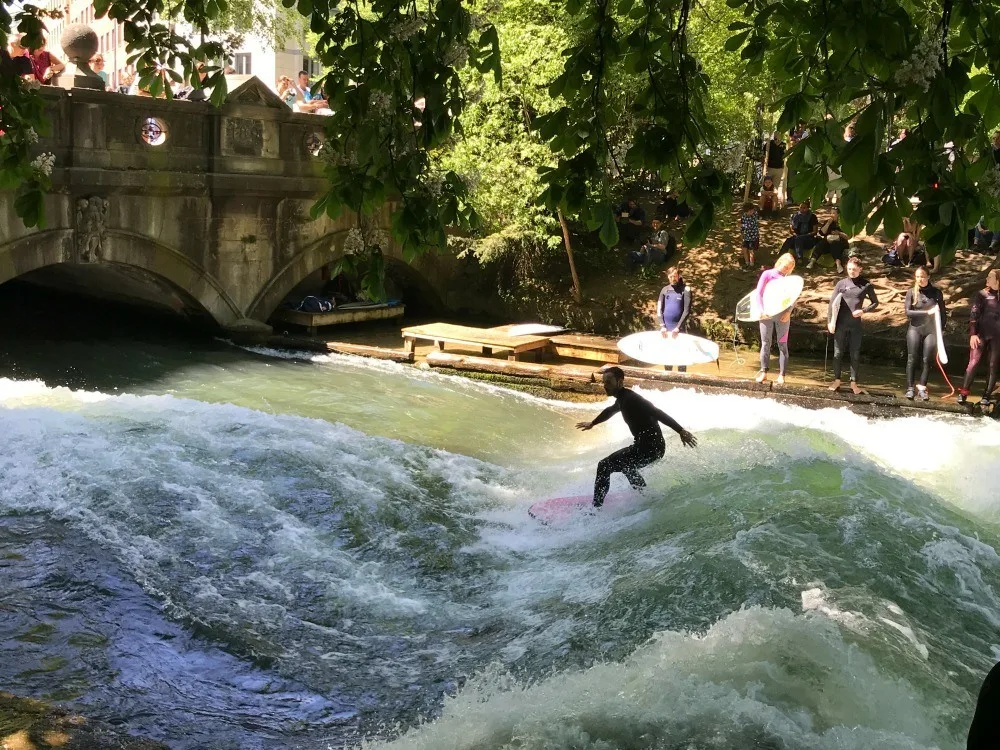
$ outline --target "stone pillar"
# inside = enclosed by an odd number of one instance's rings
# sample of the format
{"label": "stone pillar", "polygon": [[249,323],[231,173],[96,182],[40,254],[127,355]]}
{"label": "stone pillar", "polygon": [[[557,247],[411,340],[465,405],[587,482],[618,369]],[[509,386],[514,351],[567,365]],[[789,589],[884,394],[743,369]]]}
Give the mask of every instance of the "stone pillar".
{"label": "stone pillar", "polygon": [[97,52],[100,43],[96,34],[89,26],[83,24],[72,24],[67,26],[60,38],[66,66],[63,72],[53,78],[52,84],[65,89],[79,88],[105,90],[104,80],[89,67],[89,61]]}

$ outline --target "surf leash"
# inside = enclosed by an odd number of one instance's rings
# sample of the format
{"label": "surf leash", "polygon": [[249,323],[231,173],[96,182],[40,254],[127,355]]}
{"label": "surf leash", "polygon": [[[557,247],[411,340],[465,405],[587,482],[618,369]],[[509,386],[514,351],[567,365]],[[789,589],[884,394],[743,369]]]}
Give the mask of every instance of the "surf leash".
{"label": "surf leash", "polygon": [[950,393],[942,397],[942,400],[947,399],[955,395],[956,391],[954,386],[948,377],[942,364],[939,356],[935,355],[936,360],[942,375],[945,381],[950,388],[951,389]]}

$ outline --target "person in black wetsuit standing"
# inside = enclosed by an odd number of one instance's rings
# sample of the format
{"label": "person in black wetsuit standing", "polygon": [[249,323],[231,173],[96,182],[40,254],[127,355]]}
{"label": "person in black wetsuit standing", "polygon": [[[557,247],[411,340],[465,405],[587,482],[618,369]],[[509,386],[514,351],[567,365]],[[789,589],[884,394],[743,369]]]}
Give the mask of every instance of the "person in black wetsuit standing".
{"label": "person in black wetsuit standing", "polygon": [[[838,391],[841,385],[842,361],[845,351],[850,353],[850,385],[854,394],[863,393],[857,383],[860,358],[862,331],[861,319],[863,314],[873,311],[879,305],[873,286],[862,274],[863,266],[859,257],[853,256],[847,262],[848,277],[838,282],[832,293],[828,318],[832,320],[834,312],[837,312],[836,326],[828,325],[828,329],[834,336],[834,350],[833,367],[834,381],[829,390]],[[865,298],[871,301],[870,305],[862,306]],[[839,305],[839,310],[834,311],[834,304]]]}
{"label": "person in black wetsuit standing", "polygon": [[984,356],[988,357],[989,367],[986,387],[981,405],[985,407],[990,406],[1000,364],[1000,285],[1000,270],[992,269],[987,276],[986,288],[978,292],[972,300],[969,323],[970,343],[970,357],[963,384],[959,391],[959,403],[965,404],[979,364]]}
{"label": "person in black wetsuit standing", "polygon": [[693,448],[697,446],[697,439],[668,415],[638,394],[624,386],[624,372],[619,367],[610,367],[603,372],[603,387],[608,396],[615,398],[616,402],[604,410],[592,421],[578,423],[577,428],[586,431],[603,422],[620,412],[634,438],[634,444],[617,451],[601,460],[598,465],[595,483],[593,505],[598,508],[602,506],[609,489],[611,473],[623,472],[633,488],[640,489],[647,485],[637,470],[662,458],[665,452],[665,442],[659,426],[660,421],[677,432],[683,444]]}
{"label": "person in black wetsuit standing", "polygon": [[[909,323],[906,334],[907,352],[907,387],[905,398],[912,400],[917,394],[922,401],[928,401],[927,383],[931,366],[937,352],[937,342],[935,316],[939,316],[943,324],[946,313],[943,294],[930,283],[928,269],[919,266],[915,272],[914,286],[907,291],[904,301],[904,308]],[[916,385],[916,395],[914,391],[917,362],[922,354],[922,368],[920,380]]]}

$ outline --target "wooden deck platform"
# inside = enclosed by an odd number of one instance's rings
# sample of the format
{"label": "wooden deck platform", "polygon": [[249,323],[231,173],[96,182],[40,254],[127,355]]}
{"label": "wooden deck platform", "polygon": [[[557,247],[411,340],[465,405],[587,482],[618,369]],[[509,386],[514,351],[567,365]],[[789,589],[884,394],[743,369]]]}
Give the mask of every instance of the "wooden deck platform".
{"label": "wooden deck platform", "polygon": [[553,349],[558,356],[567,358],[593,360],[610,364],[618,364],[628,360],[627,356],[619,350],[615,339],[592,335],[565,334],[553,336],[550,338]]}
{"label": "wooden deck platform", "polygon": [[491,355],[496,352],[507,352],[507,359],[514,361],[519,360],[525,353],[549,347],[550,336],[511,336],[494,330],[441,323],[434,323],[429,325],[415,326],[402,329],[405,351],[410,352],[414,351],[417,340],[432,341],[442,352],[446,343],[478,350],[485,355]]}
{"label": "wooden deck platform", "polygon": [[404,305],[394,305],[383,304],[354,307],[341,307],[325,313],[310,313],[284,309],[280,309],[271,316],[273,320],[305,327],[310,334],[316,334],[318,328],[328,326],[395,318],[403,316],[405,309]]}

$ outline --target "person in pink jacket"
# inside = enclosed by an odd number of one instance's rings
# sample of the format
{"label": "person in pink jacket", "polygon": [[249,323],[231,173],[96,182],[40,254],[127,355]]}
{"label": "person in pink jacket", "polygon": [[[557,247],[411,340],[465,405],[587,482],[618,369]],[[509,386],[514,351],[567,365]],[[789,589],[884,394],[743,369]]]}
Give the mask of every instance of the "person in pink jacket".
{"label": "person in pink jacket", "polygon": [[[762,383],[766,381],[769,368],[770,352],[773,341],[776,337],[779,354],[779,375],[775,384],[783,385],[789,356],[788,343],[791,309],[789,308],[773,318],[761,317],[759,325],[761,342],[760,359],[760,369],[755,382]],[[761,276],[755,294],[757,309],[763,310],[764,289],[770,282],[788,275],[794,270],[796,261],[792,254],[786,253],[778,258],[773,269],[765,271]]]}

